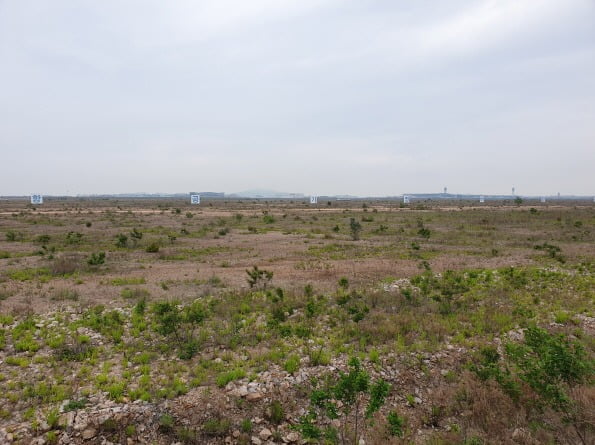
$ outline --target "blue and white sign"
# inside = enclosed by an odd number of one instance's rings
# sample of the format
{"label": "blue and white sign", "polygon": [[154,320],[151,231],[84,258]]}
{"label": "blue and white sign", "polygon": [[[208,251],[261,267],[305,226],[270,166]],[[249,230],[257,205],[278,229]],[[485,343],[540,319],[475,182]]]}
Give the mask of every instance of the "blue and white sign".
{"label": "blue and white sign", "polygon": [[406,195],[404,195],[403,198],[403,203],[405,204],[409,204],[410,202],[410,197]]}
{"label": "blue and white sign", "polygon": [[318,200],[318,197],[316,196],[310,196],[310,204],[317,204]]}
{"label": "blue and white sign", "polygon": [[200,195],[198,194],[194,194],[190,196],[190,200],[191,204],[196,204],[196,205],[200,204]]}
{"label": "blue and white sign", "polygon": [[484,196],[480,196],[479,198],[479,202],[481,203],[485,203],[485,198]]}
{"label": "blue and white sign", "polygon": [[32,194],[31,197],[31,204],[35,204],[38,205],[43,204],[43,196],[39,194]]}

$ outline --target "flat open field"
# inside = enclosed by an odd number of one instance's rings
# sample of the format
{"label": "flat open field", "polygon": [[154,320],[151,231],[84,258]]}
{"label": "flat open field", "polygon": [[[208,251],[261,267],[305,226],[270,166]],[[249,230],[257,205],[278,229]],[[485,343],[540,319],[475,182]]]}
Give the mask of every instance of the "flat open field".
{"label": "flat open field", "polygon": [[[106,443],[289,443],[303,441],[352,444],[356,437],[367,443],[593,443],[593,376],[595,272],[595,204],[584,202],[519,205],[423,202],[404,207],[392,201],[324,201],[313,207],[300,201],[206,200],[199,207],[177,200],[54,199],[36,208],[19,201],[0,201],[0,443]],[[333,384],[350,370],[372,379],[355,397],[342,399]],[[316,388],[330,397],[317,405],[311,395]],[[379,380],[391,385],[386,394],[371,390]],[[370,401],[382,399],[377,408],[364,412]],[[539,357],[558,357],[538,368]],[[334,418],[328,404],[336,404],[338,416]],[[347,363],[357,357],[362,368]],[[549,382],[544,390],[536,381]]]}

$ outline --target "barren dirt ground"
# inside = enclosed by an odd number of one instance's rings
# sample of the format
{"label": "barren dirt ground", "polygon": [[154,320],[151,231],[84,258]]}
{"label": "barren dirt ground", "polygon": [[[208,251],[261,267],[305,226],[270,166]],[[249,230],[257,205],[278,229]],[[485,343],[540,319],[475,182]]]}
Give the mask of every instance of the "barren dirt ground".
{"label": "barren dirt ground", "polygon": [[[149,291],[151,298],[191,298],[223,288],[247,289],[246,270],[255,265],[274,272],[273,285],[298,290],[310,283],[320,290],[331,290],[342,276],[357,285],[371,284],[384,279],[408,277],[418,273],[425,260],[434,271],[469,268],[495,268],[539,263],[543,256],[533,245],[556,238],[567,257],[592,258],[595,252],[592,229],[593,206],[502,206],[468,207],[443,205],[403,208],[394,203],[337,202],[312,208],[301,203],[248,201],[231,202],[213,201],[199,206],[173,201],[51,201],[35,209],[24,203],[0,202],[0,231],[16,233],[13,241],[4,236],[0,240],[0,272],[5,274],[16,269],[44,269],[60,255],[76,255],[73,273],[40,280],[9,280],[1,284],[3,293],[11,296],[2,302],[3,310],[30,310],[43,313],[61,303],[51,297],[65,288],[75,288],[83,306],[119,300],[120,287],[109,284],[118,277],[143,278],[142,287]],[[144,234],[135,246],[129,238],[127,247],[116,248],[116,234],[128,234],[134,227]],[[86,257],[95,251],[106,251],[105,265],[90,268],[85,265]],[[349,227],[351,217],[362,221],[360,240],[353,242]],[[426,239],[418,235],[420,223],[430,228],[430,236]],[[150,243],[158,243],[158,252],[145,252]],[[80,238],[67,239],[69,232],[80,234]],[[538,214],[530,214],[529,208],[540,209]],[[575,220],[584,220],[580,227],[574,227]],[[414,242],[420,249],[411,248]]]}

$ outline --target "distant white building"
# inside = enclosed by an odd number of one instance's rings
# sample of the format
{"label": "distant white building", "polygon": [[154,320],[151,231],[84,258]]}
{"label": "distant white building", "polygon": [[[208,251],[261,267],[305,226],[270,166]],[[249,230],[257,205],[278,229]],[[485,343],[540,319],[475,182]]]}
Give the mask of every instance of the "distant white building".
{"label": "distant white building", "polygon": [[32,194],[30,198],[30,200],[31,204],[38,205],[44,204],[43,203],[43,196],[40,194]]}

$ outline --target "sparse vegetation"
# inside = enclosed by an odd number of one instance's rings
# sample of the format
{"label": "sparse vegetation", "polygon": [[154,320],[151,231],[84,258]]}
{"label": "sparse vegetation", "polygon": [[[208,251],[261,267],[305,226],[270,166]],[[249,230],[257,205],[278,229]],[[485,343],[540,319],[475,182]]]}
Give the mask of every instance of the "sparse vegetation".
{"label": "sparse vegetation", "polygon": [[[0,249],[0,428],[19,432],[19,440],[28,443],[38,437],[55,444],[74,430],[63,422],[96,413],[100,404],[116,404],[123,414],[92,425],[97,436],[115,443],[145,439],[159,443],[223,443],[228,436],[238,443],[250,443],[253,436],[278,443],[303,439],[323,443],[416,443],[509,443],[514,435],[518,443],[588,443],[593,433],[590,407],[593,403],[593,314],[595,214],[592,207],[539,207],[539,211],[496,207],[444,212],[425,202],[400,210],[397,203],[341,202],[318,210],[284,202],[261,203],[219,202],[184,219],[187,204],[173,200],[150,209],[121,201],[106,208],[94,202],[82,204],[83,210],[50,213],[4,212],[0,218],[3,234]],[[140,423],[125,414],[133,409],[147,410]],[[351,221],[359,225],[354,239]]]}

